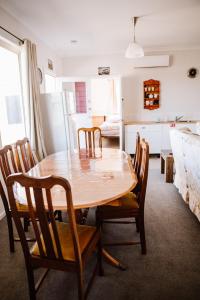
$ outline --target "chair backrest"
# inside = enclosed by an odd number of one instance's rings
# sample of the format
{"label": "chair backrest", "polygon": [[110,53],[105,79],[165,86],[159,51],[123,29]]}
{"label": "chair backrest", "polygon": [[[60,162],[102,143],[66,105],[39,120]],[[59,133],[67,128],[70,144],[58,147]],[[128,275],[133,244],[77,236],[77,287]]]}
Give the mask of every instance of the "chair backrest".
{"label": "chair backrest", "polygon": [[36,164],[32,151],[30,144],[29,139],[25,137],[24,139],[20,140],[18,140],[15,144],[16,159],[18,168],[20,172],[27,172],[36,165]]}
{"label": "chair backrest", "polygon": [[138,178],[137,193],[138,197],[139,207],[141,210],[144,210],[144,206],[146,193],[147,183],[148,176],[149,162],[149,147],[148,143],[143,140],[141,140],[140,143],[140,148],[141,162],[139,174]]}
{"label": "chair backrest", "polygon": [[[84,127],[78,129],[78,142],[79,154],[81,150],[80,140],[81,132],[84,134],[85,138],[85,146],[86,154],[90,157],[95,157],[95,152],[96,146],[102,151],[102,142],[101,129],[98,127],[84,128]],[[97,146],[96,143],[98,140],[98,144]]]}
{"label": "chair backrest", "polygon": [[[55,260],[63,260],[63,254],[61,248],[61,242],[59,238],[57,227],[54,215],[54,210],[52,200],[52,190],[54,186],[59,186],[59,188],[63,189],[66,196],[66,203],[69,219],[71,234],[73,241],[76,261],[81,261],[81,255],[77,230],[75,215],[72,200],[71,188],[69,182],[65,179],[60,177],[52,176],[41,178],[30,177],[22,173],[10,175],[7,179],[8,195],[13,218],[21,241],[26,261],[31,258],[31,255],[26,238],[17,205],[16,204],[17,200],[13,191],[14,184],[20,185],[21,192],[24,191],[24,196],[27,202],[28,209],[38,247],[40,258]],[[47,211],[49,216],[47,218]]]}
{"label": "chair backrest", "polygon": [[140,153],[141,155],[140,148],[140,136],[139,132],[137,132],[136,137],[136,146],[134,159],[133,163],[133,167],[138,177],[140,168],[141,161],[141,157]]}
{"label": "chair backrest", "polygon": [[4,181],[6,182],[6,178],[11,174],[13,173],[17,173],[18,171],[17,165],[16,165],[14,153],[13,148],[11,145],[7,145],[0,149],[0,166]]}
{"label": "chair backrest", "polygon": [[18,170],[15,160],[13,148],[11,145],[7,145],[0,149],[0,169],[2,177],[0,183],[0,195],[2,199],[6,215],[9,214],[9,208],[7,196],[5,192],[6,180],[6,179],[10,174],[19,172],[18,171]]}

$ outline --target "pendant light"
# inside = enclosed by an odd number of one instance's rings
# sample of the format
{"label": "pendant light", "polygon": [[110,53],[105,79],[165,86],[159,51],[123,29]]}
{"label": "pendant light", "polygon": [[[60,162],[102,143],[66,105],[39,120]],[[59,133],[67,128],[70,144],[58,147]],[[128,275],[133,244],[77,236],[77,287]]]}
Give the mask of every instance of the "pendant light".
{"label": "pendant light", "polygon": [[129,45],[125,53],[125,57],[128,58],[139,58],[144,56],[144,51],[142,47],[138,44],[135,41],[135,29],[136,23],[138,19],[138,17],[133,17],[132,21],[133,21],[134,26],[133,37],[133,41],[129,43]]}

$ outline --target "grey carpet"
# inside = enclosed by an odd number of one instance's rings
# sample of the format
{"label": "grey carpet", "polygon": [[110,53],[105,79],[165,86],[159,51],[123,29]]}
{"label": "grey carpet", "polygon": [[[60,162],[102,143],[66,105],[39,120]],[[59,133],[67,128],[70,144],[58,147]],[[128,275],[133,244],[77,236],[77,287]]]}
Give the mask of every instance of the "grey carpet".
{"label": "grey carpet", "polygon": [[[146,256],[140,255],[140,246],[131,246],[109,247],[109,251],[128,266],[127,271],[121,271],[111,266],[104,262],[105,277],[96,277],[88,298],[90,300],[110,299],[119,300],[125,299],[136,300],[166,300],[170,299],[195,300],[200,299],[200,224],[181,198],[173,184],[164,183],[164,177],[159,173],[159,160],[153,159],[151,163],[146,201],[145,216],[147,247],[148,252]],[[23,300],[28,299],[28,293],[25,266],[20,244],[17,244],[15,254],[10,254],[8,250],[8,243],[6,222],[5,219],[0,222],[0,300]],[[42,300],[46,299],[51,300],[77,299],[77,293],[76,276],[73,274],[55,271],[50,271],[37,296],[37,300]],[[117,225],[105,224],[103,234],[105,240],[110,239],[114,240],[121,239],[137,239],[138,236],[133,225]],[[86,279],[94,263],[94,259],[91,259],[86,272]],[[91,209],[88,223],[94,223],[94,214]]]}

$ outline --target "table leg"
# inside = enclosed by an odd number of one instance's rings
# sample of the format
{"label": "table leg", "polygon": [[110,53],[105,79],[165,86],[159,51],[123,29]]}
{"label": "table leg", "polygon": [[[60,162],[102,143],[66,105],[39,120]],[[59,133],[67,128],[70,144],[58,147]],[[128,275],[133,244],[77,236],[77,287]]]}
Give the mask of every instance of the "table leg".
{"label": "table leg", "polygon": [[110,254],[104,249],[102,249],[102,254],[104,258],[105,258],[108,263],[115,267],[120,269],[121,270],[125,271],[128,268],[125,265],[120,262]]}

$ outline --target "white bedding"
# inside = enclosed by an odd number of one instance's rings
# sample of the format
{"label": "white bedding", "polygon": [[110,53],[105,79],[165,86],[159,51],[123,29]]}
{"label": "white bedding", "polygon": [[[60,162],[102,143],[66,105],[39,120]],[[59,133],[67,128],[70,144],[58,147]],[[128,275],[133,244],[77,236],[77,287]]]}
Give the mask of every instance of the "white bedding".
{"label": "white bedding", "polygon": [[120,131],[120,122],[114,122],[114,123],[107,121],[106,121],[102,123],[100,127],[101,129],[102,136],[106,136],[110,137],[114,136],[115,137],[119,137]]}

